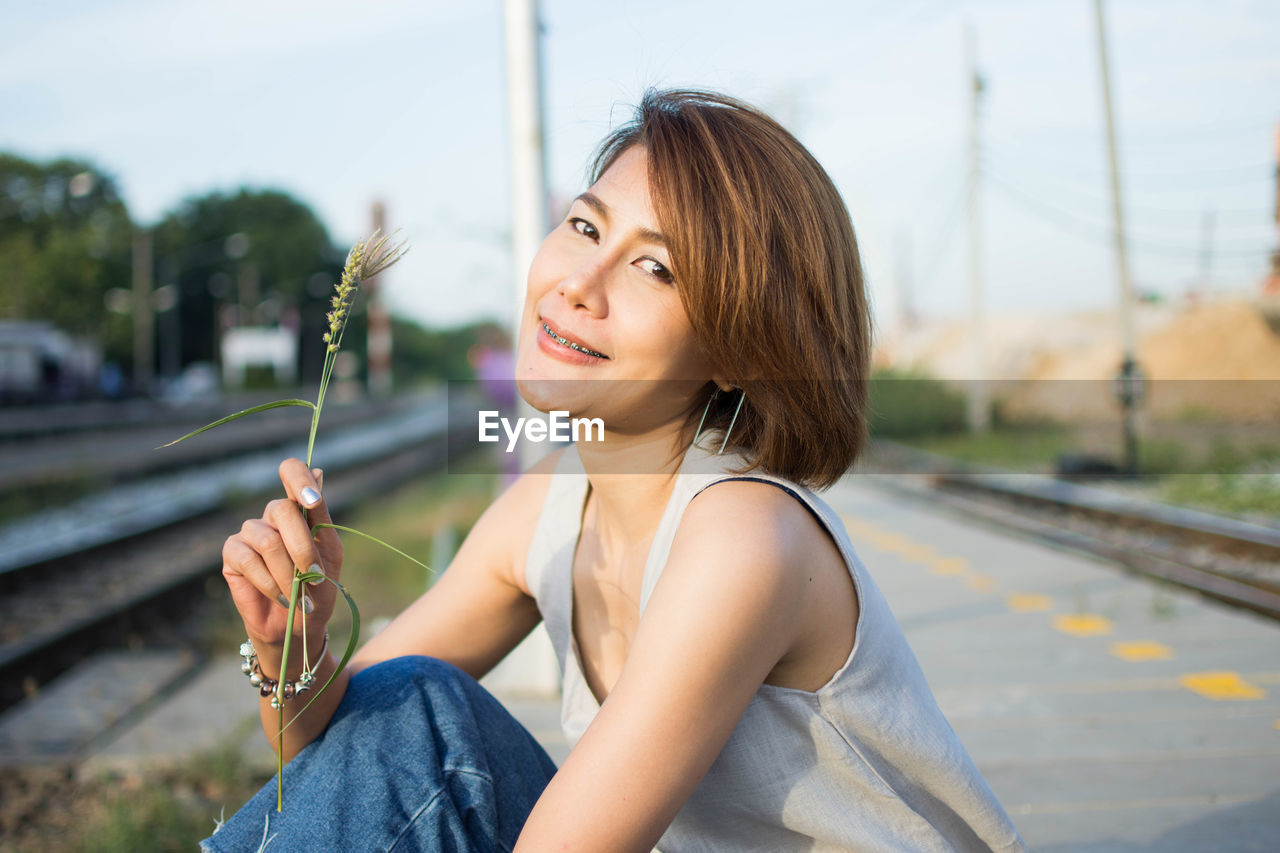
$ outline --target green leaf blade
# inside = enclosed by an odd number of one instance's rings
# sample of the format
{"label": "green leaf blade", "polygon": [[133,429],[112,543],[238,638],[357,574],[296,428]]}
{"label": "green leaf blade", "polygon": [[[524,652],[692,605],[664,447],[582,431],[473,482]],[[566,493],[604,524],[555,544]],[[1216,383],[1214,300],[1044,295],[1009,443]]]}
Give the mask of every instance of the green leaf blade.
{"label": "green leaf blade", "polygon": [[270,402],[234,413],[204,426],[179,438],[160,446],[154,449],[167,448],[194,436],[245,416],[272,409],[286,407],[302,407],[314,409],[315,405],[310,401],[299,399],[290,399]]}
{"label": "green leaf blade", "polygon": [[436,570],[406,553],[378,538],[350,527],[328,523],[318,523],[312,527],[311,531],[313,538],[317,529],[326,528],[358,536],[375,543],[409,560],[429,572],[435,574]]}

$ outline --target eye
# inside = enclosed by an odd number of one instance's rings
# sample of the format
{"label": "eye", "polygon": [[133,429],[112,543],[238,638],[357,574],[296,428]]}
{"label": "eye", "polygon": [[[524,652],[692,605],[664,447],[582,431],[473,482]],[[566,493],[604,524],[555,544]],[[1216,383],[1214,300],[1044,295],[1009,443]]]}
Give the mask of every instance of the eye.
{"label": "eye", "polygon": [[644,257],[639,259],[636,263],[640,264],[642,268],[659,280],[665,283],[674,283],[674,276],[664,265],[652,258]]}
{"label": "eye", "polygon": [[586,220],[578,217],[573,217],[568,220],[569,226],[579,233],[593,240],[599,240],[599,231],[593,224]]}

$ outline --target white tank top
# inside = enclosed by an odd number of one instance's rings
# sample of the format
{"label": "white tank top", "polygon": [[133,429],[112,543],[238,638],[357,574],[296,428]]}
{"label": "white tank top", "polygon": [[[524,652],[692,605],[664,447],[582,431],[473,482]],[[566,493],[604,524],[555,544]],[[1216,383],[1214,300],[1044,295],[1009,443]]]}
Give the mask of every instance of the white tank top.
{"label": "white tank top", "polygon": [[[832,535],[852,576],[859,604],[854,646],[846,662],[824,686],[813,692],[762,684],[723,749],[658,844],[662,853],[693,851],[911,851],[1025,851],[1027,847],[937,705],[917,661],[880,591],[856,554],[838,515],[809,488],[754,470],[746,477],[778,484],[802,501]],[[580,738],[600,708],[583,677],[572,629],[572,567],[589,483],[575,448],[570,444],[557,466],[528,553],[525,573],[553,643],[563,675],[562,726],[571,746]],[[695,445],[685,454],[675,486],[653,540],[644,571],[640,615],[660,577],[683,512],[693,496],[717,481],[734,478],[743,461],[738,455],[720,456]]]}

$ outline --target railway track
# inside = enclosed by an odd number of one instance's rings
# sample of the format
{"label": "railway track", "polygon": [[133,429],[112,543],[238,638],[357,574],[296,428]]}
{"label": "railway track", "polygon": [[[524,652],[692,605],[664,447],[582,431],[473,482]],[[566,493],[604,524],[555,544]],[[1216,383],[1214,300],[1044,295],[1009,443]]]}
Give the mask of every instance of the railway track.
{"label": "railway track", "polygon": [[1161,580],[1274,619],[1280,619],[1280,527],[1273,527],[1138,499],[1116,491],[1034,475],[996,471],[964,465],[903,446],[879,442],[862,472],[891,489],[1007,531],[1099,557],[1128,571]]}
{"label": "railway track", "polygon": [[[287,455],[304,455],[305,449],[291,444],[270,446],[199,469],[156,478],[151,482],[121,488],[119,500],[91,496],[24,529],[16,524],[0,534],[15,540],[0,550],[0,692],[0,709],[10,707],[98,648],[122,645],[129,636],[144,632],[180,635],[179,622],[191,613],[190,602],[205,599],[204,585],[219,572],[221,544],[245,517],[259,514],[263,499],[279,492],[274,463]],[[336,514],[419,475],[441,470],[475,438],[450,431],[442,398],[396,417],[341,432],[317,442],[316,459],[323,463],[327,476],[326,500]],[[103,513],[119,512],[101,524],[89,516],[97,503]],[[128,505],[139,490],[146,496],[139,507]],[[196,501],[185,478],[197,480]]]}

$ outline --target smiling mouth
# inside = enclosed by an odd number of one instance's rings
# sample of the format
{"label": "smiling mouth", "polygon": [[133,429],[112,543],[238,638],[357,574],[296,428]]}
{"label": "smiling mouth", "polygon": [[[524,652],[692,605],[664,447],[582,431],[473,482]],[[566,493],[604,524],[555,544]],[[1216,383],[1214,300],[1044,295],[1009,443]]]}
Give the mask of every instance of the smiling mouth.
{"label": "smiling mouth", "polygon": [[559,344],[591,356],[603,359],[607,359],[608,357],[595,351],[579,345],[555,334],[545,323],[541,323],[542,327],[548,336],[555,340]]}

